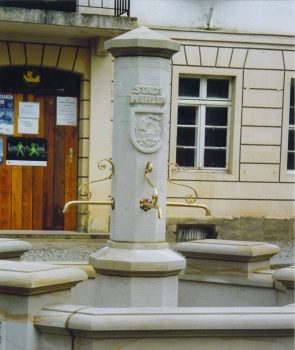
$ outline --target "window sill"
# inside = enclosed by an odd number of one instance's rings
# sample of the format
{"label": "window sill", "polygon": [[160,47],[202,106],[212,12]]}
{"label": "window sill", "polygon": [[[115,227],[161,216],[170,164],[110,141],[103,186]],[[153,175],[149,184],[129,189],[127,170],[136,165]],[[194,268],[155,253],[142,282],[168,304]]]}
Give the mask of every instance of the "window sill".
{"label": "window sill", "polygon": [[170,179],[173,180],[189,180],[212,181],[237,181],[238,179],[238,175],[233,173],[230,173],[228,169],[214,169],[216,168],[201,169],[189,167],[180,167],[178,172],[173,174],[170,171]]}

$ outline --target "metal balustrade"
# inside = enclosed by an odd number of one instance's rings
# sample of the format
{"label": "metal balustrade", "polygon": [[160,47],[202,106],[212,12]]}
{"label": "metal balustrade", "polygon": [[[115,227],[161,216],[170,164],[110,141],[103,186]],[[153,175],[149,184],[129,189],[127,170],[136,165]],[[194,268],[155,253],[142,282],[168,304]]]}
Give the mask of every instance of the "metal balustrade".
{"label": "metal balustrade", "polygon": [[56,11],[69,12],[77,12],[91,14],[113,15],[117,17],[124,15],[128,17],[130,16],[130,0],[49,0],[39,0],[41,1],[29,0],[24,1],[22,0],[0,0],[0,6],[1,6],[30,9],[35,9]]}

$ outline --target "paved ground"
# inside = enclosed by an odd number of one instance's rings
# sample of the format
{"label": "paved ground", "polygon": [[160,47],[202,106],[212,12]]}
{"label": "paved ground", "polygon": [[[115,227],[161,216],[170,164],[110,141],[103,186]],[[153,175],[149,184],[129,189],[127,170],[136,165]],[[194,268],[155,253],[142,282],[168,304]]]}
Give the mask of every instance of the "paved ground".
{"label": "paved ground", "polygon": [[[105,246],[105,243],[94,241],[89,244],[86,240],[82,242],[78,241],[72,241],[69,240],[65,241],[58,242],[54,241],[45,243],[33,243],[33,250],[26,252],[23,256],[23,260],[32,261],[88,261],[88,256],[92,253]],[[293,265],[295,264],[294,253],[294,242],[268,242],[277,245],[281,248],[281,253],[271,259],[271,265],[279,265],[284,264]]]}

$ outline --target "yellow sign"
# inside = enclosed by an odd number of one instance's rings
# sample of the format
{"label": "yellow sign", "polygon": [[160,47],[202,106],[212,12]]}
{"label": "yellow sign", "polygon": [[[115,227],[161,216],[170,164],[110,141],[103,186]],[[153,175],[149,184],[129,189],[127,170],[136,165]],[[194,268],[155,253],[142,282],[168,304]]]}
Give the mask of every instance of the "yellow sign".
{"label": "yellow sign", "polygon": [[25,82],[32,84],[39,84],[41,80],[41,78],[39,74],[32,70],[28,70],[23,74],[23,78]]}

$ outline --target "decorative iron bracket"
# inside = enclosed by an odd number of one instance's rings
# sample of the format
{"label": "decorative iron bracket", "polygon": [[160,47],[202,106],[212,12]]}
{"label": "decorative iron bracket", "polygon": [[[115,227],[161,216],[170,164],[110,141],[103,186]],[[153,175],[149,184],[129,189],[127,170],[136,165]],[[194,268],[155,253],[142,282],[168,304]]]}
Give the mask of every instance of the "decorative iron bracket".
{"label": "decorative iron bracket", "polygon": [[[184,207],[197,208],[205,210],[206,216],[210,216],[212,214],[211,213],[208,207],[204,205],[199,204],[195,204],[198,198],[198,194],[196,190],[192,187],[187,185],[181,184],[171,180],[170,181],[169,177],[167,181],[175,185],[181,186],[189,189],[193,192],[193,196],[192,194],[188,194],[183,197],[186,203],[174,202],[167,202],[166,205],[172,207]],[[176,174],[180,171],[180,166],[176,163],[169,163],[168,165],[169,173]]]}
{"label": "decorative iron bracket", "polygon": [[92,194],[89,190],[89,185],[95,183],[111,179],[115,171],[115,167],[114,164],[111,159],[103,159],[99,161],[97,165],[99,170],[105,170],[107,169],[107,165],[109,165],[109,169],[110,173],[109,175],[103,178],[83,183],[79,188],[78,191],[78,198],[85,201],[90,199],[92,195]]}

